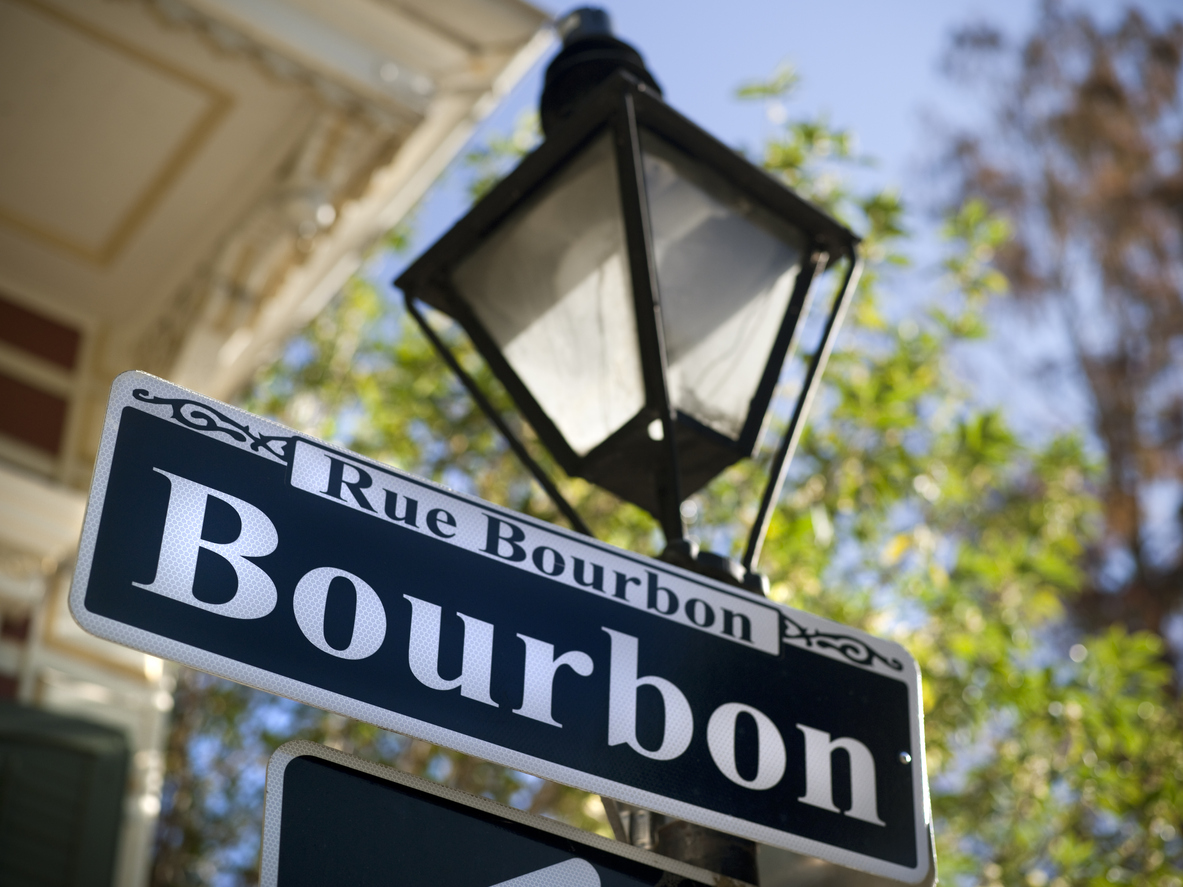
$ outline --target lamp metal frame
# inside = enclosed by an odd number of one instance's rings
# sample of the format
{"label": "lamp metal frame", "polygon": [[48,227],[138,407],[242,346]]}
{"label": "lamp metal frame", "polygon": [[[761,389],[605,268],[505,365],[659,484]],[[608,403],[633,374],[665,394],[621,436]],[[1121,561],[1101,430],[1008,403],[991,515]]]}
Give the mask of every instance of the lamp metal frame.
{"label": "lamp metal frame", "polygon": [[[687,486],[692,493],[729,465],[754,454],[786,357],[796,348],[814,279],[829,265],[846,260],[846,275],[833,299],[818,348],[811,357],[800,392],[774,460],[744,558],[744,567],[753,572],[777,497],[861,267],[858,236],[681,115],[632,75],[619,70],[588,95],[563,124],[394,281],[404,294],[408,312],[570,523],[579,531],[590,534],[588,528],[428,322],[416,303],[422,302],[452,317],[464,330],[547,449],[569,475],[584,477],[645,507],[659,519],[668,543],[683,541],[685,530],[680,509]],[[544,188],[570,161],[606,131],[610,134],[615,154],[646,404],[637,415],[584,456],[575,452],[503,355],[494,340],[451,282],[451,272],[524,202]],[[807,241],[793,291],[739,436],[734,440],[673,407],[670,396],[660,297],[642,162],[641,128],[647,129],[719,176],[744,196],[803,232]],[[634,475],[655,479],[654,497],[637,494]],[[661,441],[650,440],[647,428],[657,418],[663,429]]]}

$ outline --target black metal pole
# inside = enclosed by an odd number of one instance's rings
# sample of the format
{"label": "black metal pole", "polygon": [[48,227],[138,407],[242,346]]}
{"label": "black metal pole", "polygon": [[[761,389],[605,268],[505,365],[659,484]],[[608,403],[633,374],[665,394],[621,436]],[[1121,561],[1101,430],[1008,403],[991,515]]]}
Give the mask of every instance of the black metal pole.
{"label": "black metal pole", "polygon": [[[604,798],[604,806],[615,835],[620,840],[726,876],[719,884],[738,882],[759,885],[757,844],[751,840]],[[755,591],[746,585],[740,575],[721,568],[721,564],[729,560],[723,556],[682,550],[673,557],[662,557],[684,568],[749,591]]]}
{"label": "black metal pole", "polygon": [[648,203],[646,196],[640,140],[632,97],[626,93],[621,113],[624,118],[623,132],[628,142],[619,149],[621,196],[633,284],[643,368],[649,401],[656,403],[662,430],[662,442],[665,454],[657,484],[662,528],[668,544],[684,540],[685,529],[680,510],[682,499],[680,462],[676,436],[676,414],[671,399],[659,284],[651,259],[653,252]]}
{"label": "black metal pole", "polygon": [[[605,811],[617,839],[751,884],[758,884],[755,842],[628,805],[603,796]],[[463,368],[408,295],[405,300],[407,309],[434,348],[507,441],[512,449],[576,530],[589,536],[594,536],[580,516],[561,494],[472,378]],[[707,560],[701,565],[692,558],[690,563],[681,558],[673,561],[684,567],[743,588],[744,584],[738,576],[725,575],[717,569],[711,569]]]}

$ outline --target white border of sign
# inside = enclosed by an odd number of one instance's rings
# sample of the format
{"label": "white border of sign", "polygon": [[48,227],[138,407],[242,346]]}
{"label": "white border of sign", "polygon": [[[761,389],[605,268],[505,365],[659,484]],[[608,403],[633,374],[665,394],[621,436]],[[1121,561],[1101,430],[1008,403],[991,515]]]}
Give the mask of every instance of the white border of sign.
{"label": "white border of sign", "polygon": [[[830,648],[812,643],[808,635],[837,635],[875,652],[865,666],[905,683],[908,690],[911,740],[917,777],[912,779],[917,867],[910,868],[636,788],[479,739],[219,655],[111,619],[85,609],[85,598],[122,411],[129,406],[170,420],[173,410],[168,405],[156,406],[132,396],[133,389],[146,389],[154,396],[183,399],[212,408],[259,436],[294,437],[339,453],[378,472],[406,478],[389,467],[300,434],[285,427],[142,372],[129,371],[114,379],[93,478],[69,600],[74,619],[91,634],[159,657],[169,659],[230,680],[555,781],[783,849],[908,884],[920,884],[930,879],[935,866],[930,843],[931,818],[924,752],[920,676],[913,657],[900,645],[768,600],[750,601],[750,594],[670,565],[609,546],[549,523],[514,512],[418,478],[410,478],[419,488],[484,511],[502,512],[517,523],[549,536],[553,544],[576,550],[592,548],[602,557],[624,557],[683,582],[778,611],[790,618],[803,634],[791,639],[803,642],[813,653],[846,662],[852,661],[834,645]],[[251,448],[244,435],[244,443],[220,437],[218,441],[247,450],[262,458],[285,462],[273,453]],[[879,663],[892,656],[903,668],[896,672]]]}
{"label": "white border of sign", "polygon": [[[550,819],[523,811],[412,775],[388,766],[367,761],[310,741],[296,740],[284,744],[272,754],[267,769],[260,879],[260,887],[277,887],[281,829],[283,777],[288,764],[297,757],[315,757],[407,787],[419,792],[438,797],[602,851],[708,885],[718,885],[721,876],[704,869]],[[746,883],[732,880],[727,882],[741,887]]]}

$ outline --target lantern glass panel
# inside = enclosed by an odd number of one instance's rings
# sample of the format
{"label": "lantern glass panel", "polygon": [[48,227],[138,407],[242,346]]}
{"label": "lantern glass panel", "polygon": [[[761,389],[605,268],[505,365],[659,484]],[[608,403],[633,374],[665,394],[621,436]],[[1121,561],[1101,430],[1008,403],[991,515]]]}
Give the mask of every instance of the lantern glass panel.
{"label": "lantern glass panel", "polygon": [[676,408],[730,438],[739,439],[786,311],[804,254],[806,240],[802,232],[751,202],[722,178],[651,132],[642,131],[644,174],[662,310],[671,401]]}
{"label": "lantern glass panel", "polygon": [[571,160],[541,191],[513,212],[453,273],[453,284],[487,330],[504,357],[575,452],[584,456],[643,409],[645,397],[615,155],[607,132]]}

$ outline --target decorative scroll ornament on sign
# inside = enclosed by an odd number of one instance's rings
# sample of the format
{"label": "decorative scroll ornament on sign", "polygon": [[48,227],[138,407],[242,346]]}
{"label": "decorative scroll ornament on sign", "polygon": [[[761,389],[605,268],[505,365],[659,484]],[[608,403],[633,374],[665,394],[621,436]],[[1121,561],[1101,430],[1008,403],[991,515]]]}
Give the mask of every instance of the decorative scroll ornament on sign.
{"label": "decorative scroll ornament on sign", "polygon": [[822,632],[816,629],[806,629],[788,616],[782,613],[782,639],[789,643],[802,643],[807,647],[834,650],[852,663],[863,666],[872,667],[876,660],[895,671],[903,671],[904,665],[897,659],[884,657],[858,638],[840,634]]}
{"label": "decorative scroll ornament on sign", "polygon": [[284,448],[293,439],[288,436],[276,436],[257,434],[248,426],[231,419],[219,411],[197,401],[178,398],[165,398],[153,396],[145,389],[137,389],[132,392],[134,398],[144,403],[166,405],[171,408],[173,420],[191,429],[203,432],[224,434],[240,443],[249,443],[250,449],[257,452],[263,451],[283,461],[288,460]]}

